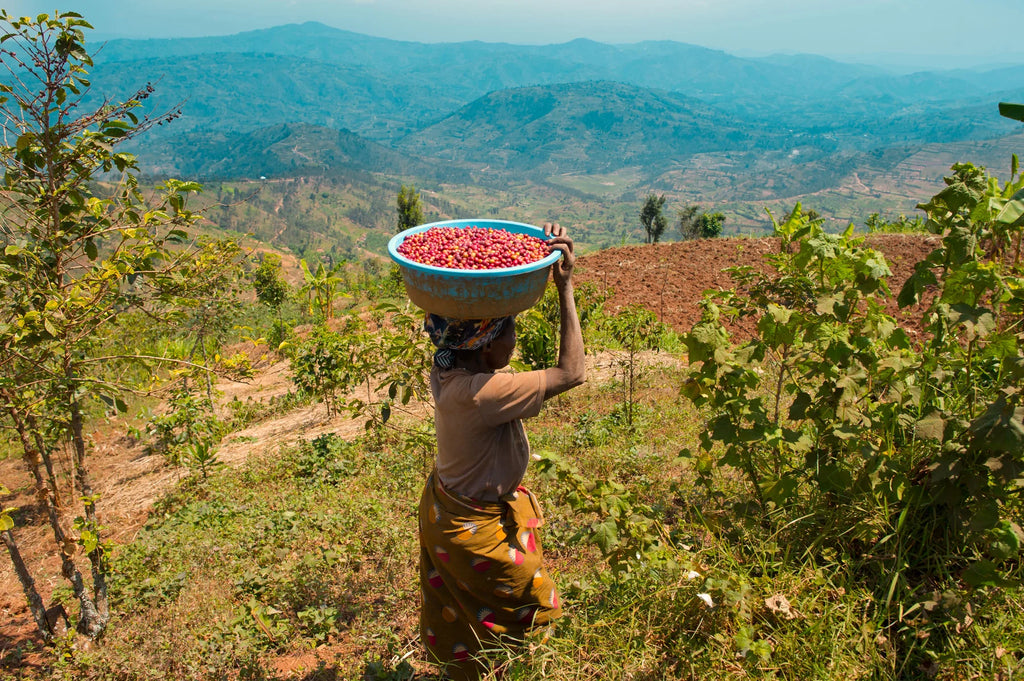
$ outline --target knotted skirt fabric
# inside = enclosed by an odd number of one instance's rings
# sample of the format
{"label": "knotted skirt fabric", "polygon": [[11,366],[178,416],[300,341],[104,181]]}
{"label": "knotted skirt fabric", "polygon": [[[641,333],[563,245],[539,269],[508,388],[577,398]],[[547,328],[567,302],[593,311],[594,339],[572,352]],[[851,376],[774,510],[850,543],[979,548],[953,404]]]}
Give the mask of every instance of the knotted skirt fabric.
{"label": "knotted skirt fabric", "polygon": [[419,506],[421,610],[421,639],[431,659],[447,665],[446,671],[455,678],[476,679],[488,667],[478,659],[480,652],[500,645],[521,643],[531,632],[547,632],[547,625],[562,614],[557,588],[544,569],[538,531],[543,519],[534,495],[522,487],[499,502],[478,502],[444,490],[435,471],[427,481]]}

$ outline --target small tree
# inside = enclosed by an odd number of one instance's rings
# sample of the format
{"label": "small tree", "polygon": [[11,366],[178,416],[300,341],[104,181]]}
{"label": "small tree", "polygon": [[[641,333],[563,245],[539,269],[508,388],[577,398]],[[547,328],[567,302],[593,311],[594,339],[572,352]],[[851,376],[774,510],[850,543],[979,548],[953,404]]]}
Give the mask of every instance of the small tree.
{"label": "small tree", "polygon": [[639,373],[639,353],[645,350],[652,350],[658,348],[664,333],[664,326],[650,310],[638,305],[629,305],[608,320],[611,336],[620,344],[625,356],[621,364],[624,370],[624,388],[627,425],[632,426],[634,413],[636,384]]}
{"label": "small tree", "polygon": [[714,238],[721,235],[726,217],[721,212],[709,213],[700,210],[700,205],[694,204],[677,211],[677,223],[681,237],[685,240],[704,238]]}
{"label": "small tree", "polygon": [[703,213],[696,219],[697,228],[697,232],[700,237],[706,239],[719,237],[723,230],[725,220],[725,216],[719,212],[713,213]]}
{"label": "small tree", "polygon": [[291,288],[282,275],[281,255],[273,253],[265,253],[259,265],[252,274],[252,283],[258,300],[272,309],[274,313],[274,320],[270,340],[273,347],[278,347],[286,339],[288,331],[283,323],[281,311],[291,292]]}
{"label": "small tree", "polygon": [[322,319],[328,320],[334,318],[334,311],[333,300],[345,279],[337,273],[344,267],[342,262],[329,270],[320,262],[315,271],[311,271],[306,261],[302,258],[300,265],[305,283],[299,292],[308,298],[308,305],[309,313],[318,315]]}
{"label": "small tree", "polygon": [[[518,359],[511,361],[515,369],[524,371],[549,368],[557,364],[560,315],[557,291],[553,285],[549,285],[540,301],[516,318]],[[603,316],[602,306],[608,297],[608,292],[600,292],[593,283],[584,282],[574,287],[574,300],[585,344],[589,344],[589,338],[595,325]]]}
{"label": "small tree", "polygon": [[420,225],[424,222],[424,217],[420,197],[414,186],[405,186],[403,183],[397,196],[397,212],[398,216],[397,225],[397,231],[400,232],[406,229]]}
{"label": "small tree", "polygon": [[[152,359],[121,343],[139,316],[162,323],[189,315],[187,311],[172,316],[171,309],[196,302],[196,290],[237,265],[231,250],[192,242],[185,230],[199,218],[186,208],[187,195],[199,191],[198,184],[169,180],[149,197],[137,186],[135,157],[114,148],[157,124],[175,119],[178,113],[139,118],[134,112],[154,89],[148,85],[121,104],[107,101],[91,112],[81,108],[83,95],[89,87],[85,69],[93,63],[84,46],[87,22],[73,12],[16,19],[0,9],[0,58],[9,75],[0,86],[0,118],[4,135],[0,153],[4,166],[0,207],[0,411],[16,435],[53,534],[62,572],[79,604],[78,631],[94,639],[103,632],[110,617],[107,595],[108,554],[95,511],[99,497],[91,487],[86,422],[94,405],[125,412],[124,394],[133,390],[132,375],[149,385]],[[67,451],[74,473],[74,497],[82,501],[82,514],[69,526],[54,473],[58,453]],[[54,633],[40,609],[42,601],[30,580],[21,580],[42,637],[49,641]],[[90,589],[77,562],[79,551],[89,557],[92,582]],[[13,559],[16,555],[12,527],[3,536]],[[201,323],[189,331],[201,338],[208,328]]]}
{"label": "small tree", "polygon": [[265,253],[259,265],[253,273],[252,278],[253,287],[258,300],[275,311],[276,316],[280,318],[280,308],[287,299],[291,288],[282,276],[282,261],[280,255],[273,253]]}
{"label": "small tree", "polygon": [[662,212],[666,199],[664,195],[658,196],[649,194],[640,213],[640,220],[647,236],[647,243],[657,243],[667,226],[667,221]]}
{"label": "small tree", "polygon": [[698,231],[696,223],[697,218],[700,214],[700,206],[696,204],[683,207],[677,211],[677,224],[682,240],[690,240],[698,238]]}
{"label": "small tree", "polygon": [[362,378],[357,366],[357,346],[354,342],[355,334],[361,331],[361,324],[357,317],[348,317],[341,331],[335,331],[323,326],[317,326],[292,350],[291,359],[292,381],[301,391],[322,401],[327,408],[328,416],[333,416],[340,411],[344,392],[360,382]]}

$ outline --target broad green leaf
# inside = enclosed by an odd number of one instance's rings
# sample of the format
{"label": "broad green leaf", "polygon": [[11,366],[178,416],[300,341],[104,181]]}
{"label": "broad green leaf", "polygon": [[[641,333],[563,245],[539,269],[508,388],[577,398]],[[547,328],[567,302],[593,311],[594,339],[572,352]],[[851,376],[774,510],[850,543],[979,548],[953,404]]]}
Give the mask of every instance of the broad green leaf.
{"label": "broad green leaf", "polygon": [[592,540],[600,549],[604,554],[608,554],[619,544],[616,522],[610,518],[601,523],[593,525],[591,534]]}
{"label": "broad green leaf", "polygon": [[853,478],[850,472],[838,464],[833,463],[822,466],[818,471],[816,476],[822,491],[829,492],[840,492],[849,491],[853,484]]}
{"label": "broad green leaf", "polygon": [[775,480],[766,480],[762,482],[763,493],[765,498],[775,503],[780,506],[784,506],[794,499],[799,488],[799,480],[794,477],[785,475]]}
{"label": "broad green leaf", "polygon": [[791,420],[801,420],[805,418],[808,409],[813,403],[811,396],[807,393],[801,390],[794,399],[789,409],[788,415]]}
{"label": "broad green leaf", "polygon": [[1020,529],[1008,521],[1003,521],[989,532],[992,540],[989,547],[989,552],[996,558],[1000,560],[1009,560],[1018,556],[1020,551],[1021,539],[1018,533]]}
{"label": "broad green leaf", "polygon": [[946,424],[939,411],[934,411],[918,421],[915,425],[915,434],[917,438],[922,439],[942,441]]}
{"label": "broad green leaf", "polygon": [[985,411],[971,423],[970,428],[972,435],[972,447],[990,453],[1002,452],[1017,453],[1024,451],[1024,406],[1016,407],[1007,401],[1004,395],[1000,395],[993,403],[989,404]]}
{"label": "broad green leaf", "polygon": [[80,534],[80,542],[85,550],[86,553],[90,553],[96,549],[98,545],[98,536],[93,532],[89,530],[83,530]]}
{"label": "broad green leaf", "polygon": [[961,573],[961,577],[969,584],[975,587],[1008,587],[1015,586],[1018,582],[1007,579],[1001,575],[992,561],[986,560],[980,560],[971,565]]}
{"label": "broad green leaf", "polygon": [[1024,105],[1013,103],[1000,102],[998,105],[998,109],[1001,116],[1024,122]]}
{"label": "broad green leaf", "polygon": [[842,295],[838,294],[828,294],[817,297],[816,304],[816,312],[819,314],[834,314],[835,305],[842,300]]}
{"label": "broad green leaf", "polygon": [[970,526],[971,530],[978,532],[992,529],[998,526],[1000,519],[1000,511],[999,506],[996,500],[991,498],[982,500],[975,504],[970,519]]}
{"label": "broad green leaf", "polygon": [[995,221],[1005,224],[1014,224],[1018,222],[1024,214],[1024,199],[1018,197],[1023,192],[1019,192],[1013,198],[1005,204],[995,217]]}
{"label": "broad green leaf", "polygon": [[899,294],[897,299],[898,305],[902,308],[915,305],[920,302],[921,294],[930,286],[934,286],[938,283],[934,273],[926,262],[916,264],[914,273],[907,279]]}

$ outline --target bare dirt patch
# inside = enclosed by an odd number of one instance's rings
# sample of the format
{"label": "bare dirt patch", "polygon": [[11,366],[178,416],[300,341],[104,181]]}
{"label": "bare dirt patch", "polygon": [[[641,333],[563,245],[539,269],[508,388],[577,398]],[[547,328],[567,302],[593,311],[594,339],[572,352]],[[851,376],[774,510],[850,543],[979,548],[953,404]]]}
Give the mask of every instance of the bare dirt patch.
{"label": "bare dirt patch", "polygon": [[[614,292],[604,306],[613,313],[629,304],[640,304],[653,311],[662,321],[681,333],[688,331],[700,320],[699,302],[705,290],[731,290],[736,286],[725,269],[744,265],[767,271],[766,255],[779,252],[780,243],[778,238],[723,238],[638,246],[618,247],[583,256],[579,259],[577,279]],[[915,234],[882,234],[869,236],[865,244],[885,254],[893,274],[889,286],[895,296],[913,271],[913,267],[939,245],[937,236]],[[890,314],[909,325],[913,326],[913,317],[898,310],[894,302],[887,307]]]}
{"label": "bare dirt patch", "polygon": [[[90,470],[95,491],[101,495],[96,509],[107,539],[117,544],[130,542],[146,521],[155,503],[172,489],[190,471],[171,465],[163,455],[148,453],[143,445],[126,436],[127,423],[112,419],[92,435]],[[270,454],[282,447],[329,432],[350,438],[363,431],[363,421],[344,414],[328,417],[324,406],[319,404],[293,410],[236,432],[224,438],[218,451],[219,460],[230,466],[239,466],[252,457]],[[54,589],[65,585],[55,553],[52,532],[34,496],[31,476],[20,459],[13,457],[0,462],[0,479],[13,493],[0,499],[3,506],[20,508],[15,534],[18,544],[44,601],[50,603]],[[12,564],[5,556],[0,565],[0,660],[10,651],[30,641],[38,645],[35,628]],[[218,385],[222,405],[232,399],[266,402],[285,393],[292,388],[285,361],[271,364],[251,382],[224,381]],[[65,527],[70,527],[75,516],[81,513],[80,504],[67,502],[63,520]],[[67,482],[66,498],[71,499],[70,462],[65,460],[59,475]],[[88,573],[87,559],[79,556],[80,569]]]}

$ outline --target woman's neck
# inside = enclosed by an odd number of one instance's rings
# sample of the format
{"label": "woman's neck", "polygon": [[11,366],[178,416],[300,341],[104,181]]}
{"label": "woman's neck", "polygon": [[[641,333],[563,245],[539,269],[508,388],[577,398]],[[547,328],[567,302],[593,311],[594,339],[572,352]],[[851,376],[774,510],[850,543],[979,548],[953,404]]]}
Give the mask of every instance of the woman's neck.
{"label": "woman's neck", "polygon": [[459,353],[456,358],[453,368],[459,368],[464,369],[473,373],[493,373],[493,369],[488,367],[481,352],[470,352],[468,353]]}

